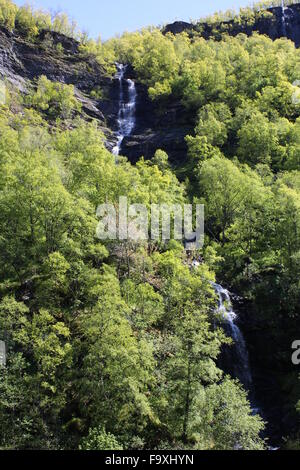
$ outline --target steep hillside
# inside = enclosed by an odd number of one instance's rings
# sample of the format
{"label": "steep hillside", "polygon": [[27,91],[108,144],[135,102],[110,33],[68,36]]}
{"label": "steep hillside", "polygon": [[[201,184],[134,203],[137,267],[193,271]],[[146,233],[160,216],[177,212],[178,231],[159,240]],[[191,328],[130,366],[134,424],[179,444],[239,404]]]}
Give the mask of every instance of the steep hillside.
{"label": "steep hillside", "polygon": [[[160,450],[266,450],[271,446],[300,449],[300,382],[299,378],[300,280],[300,50],[297,46],[299,5],[266,10],[254,6],[231,19],[227,13],[194,25],[179,22],[163,30],[152,27],[102,42],[77,31],[63,14],[52,16],[27,6],[18,7],[10,0],[0,1],[0,449]],[[205,209],[205,234],[203,230],[203,205]]]}
{"label": "steep hillside", "polygon": [[75,40],[58,33],[46,31],[42,31],[35,41],[29,40],[2,27],[0,31],[0,76],[6,83],[19,90],[25,95],[34,88],[36,79],[43,75],[52,81],[75,86],[75,96],[82,105],[82,109],[86,119],[93,118],[98,120],[109,141],[112,141],[112,136],[106,122],[106,118],[99,108],[99,100],[91,98],[91,92],[98,88],[111,90],[112,80],[92,56],[83,57],[78,50],[79,43]]}
{"label": "steep hillside", "polygon": [[[93,55],[86,56],[79,51],[79,42],[61,34],[44,30],[33,41],[26,39],[16,31],[13,33],[2,27],[0,31],[0,78],[7,80],[23,92],[32,86],[32,81],[42,75],[53,81],[74,85],[76,96],[82,104],[85,115],[98,120],[107,138],[107,147],[112,150],[116,140],[111,132],[117,131],[118,98],[118,82],[108,75]],[[124,139],[122,146],[122,153],[135,163],[142,154],[148,159],[153,156],[157,148],[163,148],[177,166],[185,160],[187,151],[185,136],[192,133],[194,125],[194,116],[187,112],[180,102],[172,97],[163,106],[150,100],[145,84],[137,83],[138,98],[137,103],[137,125],[132,136]],[[251,35],[255,32],[266,35],[274,41],[285,36],[293,41],[298,48],[300,44],[300,4],[288,6],[285,10],[286,25],[283,31],[282,11],[280,7],[268,9],[268,15],[259,15],[255,21],[242,22],[230,21],[213,24],[203,23],[194,24],[178,22],[168,25],[164,28],[164,33],[179,34],[186,31],[191,38],[201,37],[208,39],[220,40],[225,33],[233,37],[239,34]],[[91,92],[96,89],[101,89],[101,98],[97,99],[91,97]],[[134,70],[129,67],[127,71],[127,77],[138,78]]]}
{"label": "steep hillside", "polygon": [[178,21],[172,24],[168,24],[164,29],[164,33],[179,34],[186,31],[191,37],[199,35],[207,39],[211,38],[220,39],[224,33],[234,36],[242,33],[250,36],[255,32],[265,35],[274,40],[284,37],[288,38],[295,43],[296,47],[300,47],[300,4],[294,4],[284,8],[284,15],[281,7],[270,8],[262,12],[258,12],[250,18],[237,18],[237,20],[221,21],[210,24],[203,22],[195,24]]}

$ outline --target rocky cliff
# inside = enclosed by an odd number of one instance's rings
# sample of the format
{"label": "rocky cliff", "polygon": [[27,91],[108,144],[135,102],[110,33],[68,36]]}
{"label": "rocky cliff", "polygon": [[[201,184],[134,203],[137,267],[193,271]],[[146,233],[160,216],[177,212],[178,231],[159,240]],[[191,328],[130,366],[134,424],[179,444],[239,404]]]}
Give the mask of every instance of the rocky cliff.
{"label": "rocky cliff", "polygon": [[[107,145],[110,150],[115,143],[114,134],[110,131],[116,131],[116,126],[119,102],[118,80],[112,79],[106,75],[104,71],[93,57],[85,57],[80,53],[78,42],[57,33],[43,31],[34,43],[27,40],[3,28],[0,28],[0,78],[4,79],[15,86],[24,93],[28,91],[38,76],[45,75],[48,79],[74,85],[76,96],[82,102],[84,115],[87,119],[95,118],[99,121],[107,139]],[[123,141],[121,153],[134,162],[142,155],[146,158],[151,158],[158,147],[167,152],[173,162],[181,162],[186,154],[185,136],[193,130],[193,123],[183,107],[178,103],[173,101],[167,104],[163,111],[149,100],[146,87],[137,83],[138,98],[136,113],[136,119],[137,125],[132,135]],[[167,26],[164,31],[176,34],[186,31],[191,35],[196,33],[206,38],[213,37],[218,40],[218,35],[225,31],[232,35],[243,33],[250,35],[255,31],[269,36],[274,40],[281,37],[285,34],[290,39],[295,42],[296,46],[300,46],[300,3],[285,9],[285,24],[283,24],[281,8],[274,8],[269,10],[270,15],[260,18],[254,25],[239,24],[234,21],[212,26],[204,23],[196,25],[182,22],[177,22]],[[102,90],[102,98],[97,100],[91,98],[91,91],[98,88]],[[128,78],[134,78],[134,71],[128,67]],[[58,44],[63,47],[57,48]]]}
{"label": "rocky cliff", "polygon": [[[96,60],[91,57],[83,57],[79,52],[79,42],[58,33],[43,31],[33,43],[4,28],[0,28],[0,78],[26,94],[34,85],[34,80],[42,75],[53,81],[74,85],[76,98],[82,103],[83,115],[86,119],[94,118],[98,120],[109,141],[113,139],[111,132],[108,128],[105,115],[100,110],[99,101],[91,98],[91,91],[99,87],[106,90],[111,90],[112,79],[107,76]],[[61,47],[57,48],[58,43]]]}
{"label": "rocky cliff", "polygon": [[199,23],[195,24],[177,21],[164,27],[164,33],[180,34],[184,31],[191,35],[198,33],[206,39],[213,37],[216,38],[221,37],[221,34],[225,32],[233,36],[243,33],[250,36],[255,32],[269,36],[273,41],[282,37],[286,37],[294,42],[297,48],[300,46],[300,3],[285,8],[283,18],[283,12],[281,7],[276,7],[266,10],[269,14],[258,17],[254,23],[251,21],[233,21],[221,22],[218,24]]}
{"label": "rocky cliff", "polygon": [[[193,124],[186,115],[184,109],[179,105],[173,102],[169,104],[167,111],[163,113],[150,102],[144,89],[139,87],[139,97],[137,122],[140,123],[130,138],[125,139],[122,148],[122,153],[134,161],[141,155],[151,158],[158,147],[166,150],[174,164],[184,159],[186,152],[185,136],[193,130]],[[250,36],[255,32],[269,36],[273,40],[286,37],[294,42],[296,47],[300,47],[300,3],[284,9],[284,22],[282,8],[278,7],[269,9],[266,15],[259,16],[255,23],[229,21],[215,25],[210,25],[206,23],[194,24],[178,21],[165,27],[164,33],[180,34],[185,31],[191,36],[196,34],[208,39],[212,37],[217,40],[222,38],[222,32],[234,36],[243,33]]]}

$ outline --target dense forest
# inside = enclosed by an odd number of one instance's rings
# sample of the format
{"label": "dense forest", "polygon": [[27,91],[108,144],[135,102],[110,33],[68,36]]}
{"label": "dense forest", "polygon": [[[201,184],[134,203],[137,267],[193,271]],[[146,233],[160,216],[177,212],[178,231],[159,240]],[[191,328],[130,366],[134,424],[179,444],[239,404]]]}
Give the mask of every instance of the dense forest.
{"label": "dense forest", "polygon": [[[212,283],[219,281],[244,299],[247,319],[251,315],[264,326],[266,345],[259,345],[268,369],[276,369],[278,388],[292,424],[290,432],[282,431],[281,448],[300,449],[300,428],[296,410],[300,410],[299,370],[291,362],[291,344],[297,337],[300,324],[300,81],[300,50],[285,38],[274,41],[261,34],[230,36],[227,31],[205,40],[199,31],[194,34],[164,34],[160,28],[151,28],[102,42],[90,39],[62,14],[52,18],[49,14],[26,7],[17,8],[10,0],[0,0],[0,27],[57,56],[65,55],[63,44],[54,44],[50,36],[54,32],[77,39],[79,60],[96,60],[104,76],[112,80],[116,73],[116,63],[128,64],[135,82],[142,86],[161,117],[174,102],[182,109],[182,121],[193,129],[185,138],[187,153],[175,165],[164,150],[158,147],[152,159],[140,158],[136,165],[120,155],[117,160],[107,145],[103,124],[85,115],[74,85],[49,80],[44,74],[33,78],[22,91],[4,76],[5,96],[0,107],[0,338],[6,345],[7,361],[0,369],[0,449],[122,449],[265,450],[268,446],[265,420],[253,411],[247,389],[235,378],[223,371],[219,361],[223,349],[232,343],[216,314],[217,296]],[[143,205],[200,203],[205,205],[205,246],[193,255],[202,260],[197,269],[191,269],[190,256],[179,241],[160,242],[100,241],[95,234],[98,223],[96,212],[99,204],[109,202],[117,207],[120,195]],[[257,14],[271,14],[258,6],[235,15],[235,21],[247,21]],[[97,102],[108,100],[107,90],[96,87],[89,94]],[[40,34],[46,31],[42,45]]]}

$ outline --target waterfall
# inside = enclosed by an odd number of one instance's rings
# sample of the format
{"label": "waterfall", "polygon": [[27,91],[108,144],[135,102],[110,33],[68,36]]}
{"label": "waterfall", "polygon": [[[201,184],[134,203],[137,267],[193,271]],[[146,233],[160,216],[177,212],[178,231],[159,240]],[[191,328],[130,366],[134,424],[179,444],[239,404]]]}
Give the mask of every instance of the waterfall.
{"label": "waterfall", "polygon": [[287,37],[287,31],[286,24],[285,11],[286,9],[284,4],[284,0],[281,0],[282,6],[281,5],[282,13],[282,33],[284,37]]}
{"label": "waterfall", "polygon": [[230,294],[228,291],[218,284],[212,284],[217,294],[219,299],[217,312],[221,315],[223,321],[225,322],[224,327],[225,330],[234,341],[234,345],[231,347],[229,368],[234,377],[239,379],[242,384],[250,391],[252,384],[252,376],[250,367],[248,351],[244,337],[240,329],[236,323],[237,317],[236,313],[233,310]]}
{"label": "waterfall", "polygon": [[0,341],[0,366],[1,366],[5,367],[6,363],[6,346],[4,341]]}
{"label": "waterfall", "polygon": [[125,137],[130,136],[135,126],[136,121],[135,117],[137,93],[135,83],[133,80],[124,78],[126,72],[127,66],[122,64],[117,64],[117,72],[116,77],[119,81],[120,94],[119,95],[118,129],[117,134],[117,143],[113,149],[113,154],[117,156],[119,155],[122,143]]}
{"label": "waterfall", "polygon": [[[266,420],[262,408],[257,404],[255,394],[253,388],[253,381],[250,367],[249,356],[245,340],[242,332],[236,323],[238,316],[233,310],[230,293],[220,285],[213,283],[213,287],[218,296],[218,308],[216,309],[216,313],[221,316],[224,325],[223,327],[225,331],[234,341],[234,346],[230,346],[230,352],[226,358],[226,369],[229,369],[229,373],[235,378],[238,378],[243,385],[245,389],[249,391],[249,395],[252,412],[253,415],[261,415]],[[276,451],[281,448],[277,445],[279,440],[276,435],[272,446],[268,445],[268,451]],[[264,437],[269,437],[266,433]]]}

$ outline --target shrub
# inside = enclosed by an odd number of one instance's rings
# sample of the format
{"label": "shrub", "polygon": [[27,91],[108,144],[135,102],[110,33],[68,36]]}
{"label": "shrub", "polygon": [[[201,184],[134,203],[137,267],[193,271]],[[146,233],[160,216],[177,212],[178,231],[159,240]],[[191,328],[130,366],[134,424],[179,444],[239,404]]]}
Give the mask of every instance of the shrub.
{"label": "shrub", "polygon": [[38,79],[36,92],[30,97],[30,104],[38,110],[47,112],[52,118],[56,118],[69,119],[76,111],[80,111],[81,107],[80,103],[76,99],[74,95],[74,89],[73,85],[67,85],[56,82],[52,82],[44,76],[42,76]]}
{"label": "shrub", "polygon": [[35,18],[34,18],[32,10],[30,6],[26,5],[27,6],[20,7],[17,12],[16,17],[16,25],[19,30],[24,34],[31,38],[37,36],[39,31],[36,22]]}
{"label": "shrub", "polygon": [[16,5],[13,4],[11,0],[0,0],[0,23],[10,30],[14,29],[15,25],[15,21],[16,17],[17,9]]}
{"label": "shrub", "polygon": [[82,440],[82,443],[79,448],[81,450],[86,450],[90,451],[97,450],[115,450],[113,451],[119,450],[123,450],[123,448],[118,442],[116,438],[113,434],[107,433],[104,428],[99,427],[97,428],[90,429],[88,436]]}

